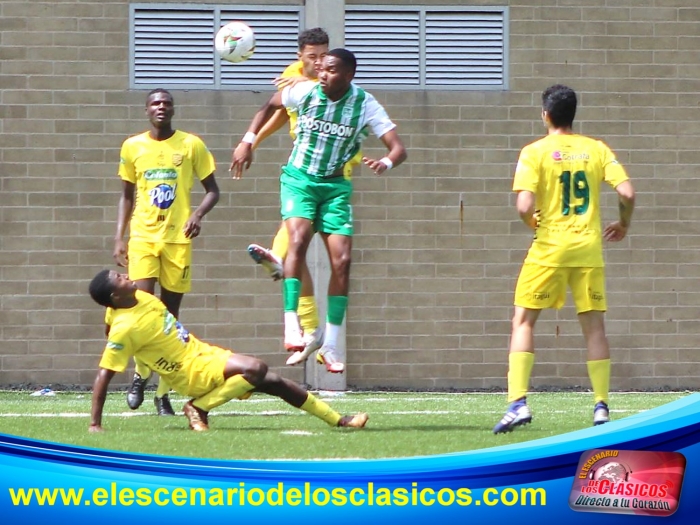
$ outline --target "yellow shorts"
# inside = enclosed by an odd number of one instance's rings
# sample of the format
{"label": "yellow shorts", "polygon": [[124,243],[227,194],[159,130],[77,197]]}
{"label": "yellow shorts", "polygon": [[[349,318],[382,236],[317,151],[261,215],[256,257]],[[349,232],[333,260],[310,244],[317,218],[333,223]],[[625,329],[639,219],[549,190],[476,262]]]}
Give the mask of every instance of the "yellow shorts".
{"label": "yellow shorts", "polygon": [[362,163],[362,152],[360,151],[343,166],[343,175],[346,180],[351,180],[354,167]]}
{"label": "yellow shorts", "polygon": [[213,345],[200,342],[195,353],[190,360],[183,364],[183,368],[187,376],[187,391],[182,394],[193,397],[200,397],[205,394],[216,388],[224,383],[224,372],[226,363],[233,352]]}
{"label": "yellow shorts", "polygon": [[582,313],[590,311],[606,311],[605,280],[604,268],[600,267],[592,268],[566,267],[547,267],[525,262],[522,268],[516,285],[514,305],[530,309],[560,308],[565,304],[567,287],[571,289],[577,313]]}
{"label": "yellow shorts", "polygon": [[161,287],[176,293],[188,293],[191,288],[191,267],[192,253],[191,244],[158,243],[130,240],[128,244],[128,273],[131,280],[154,278],[158,279]]}

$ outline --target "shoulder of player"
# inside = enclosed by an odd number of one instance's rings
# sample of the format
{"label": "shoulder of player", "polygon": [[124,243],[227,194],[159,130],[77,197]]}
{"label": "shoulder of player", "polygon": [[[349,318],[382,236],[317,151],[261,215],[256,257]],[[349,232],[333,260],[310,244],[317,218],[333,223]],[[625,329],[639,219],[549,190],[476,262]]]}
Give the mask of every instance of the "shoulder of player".
{"label": "shoulder of player", "polygon": [[383,105],[373,94],[361,87],[354,83],[351,83],[352,96],[359,100],[367,107],[377,107],[385,109]]}
{"label": "shoulder of player", "polygon": [[141,316],[147,311],[143,309],[160,309],[164,308],[163,303],[155,296],[145,291],[140,290],[136,290],[135,297],[137,301],[137,305],[131,308],[124,308],[114,309],[111,318],[111,324],[110,335],[113,333],[122,333],[129,332],[134,326],[134,319]]}
{"label": "shoulder of player", "polygon": [[601,158],[605,158],[612,155],[612,151],[605,141],[598,138],[585,135],[576,134],[576,147],[581,150],[597,156]]}
{"label": "shoulder of player", "polygon": [[309,80],[307,81],[298,83],[293,86],[286,87],[282,91],[282,98],[283,102],[286,100],[296,100],[300,101],[310,94],[314,92],[314,88],[318,87],[320,91],[320,85],[315,81]]}
{"label": "shoulder of player", "polygon": [[137,301],[139,306],[142,305],[148,305],[154,303],[163,304],[161,300],[157,297],[145,291],[141,290],[136,290],[135,297]]}
{"label": "shoulder of player", "polygon": [[110,323],[110,328],[108,336],[108,342],[117,342],[122,341],[128,338],[128,334],[131,330],[133,326],[133,319],[128,310],[119,309],[115,311]]}
{"label": "shoulder of player", "polygon": [[189,144],[201,146],[205,146],[206,148],[204,141],[199,135],[181,130],[177,129],[175,133],[172,138],[180,141],[185,144]]}
{"label": "shoulder of player", "polygon": [[201,140],[201,139],[197,134],[190,132],[185,131],[180,129],[176,129],[174,133],[172,138],[176,138],[182,140],[193,140],[191,139]]}
{"label": "shoulder of player", "polygon": [[282,78],[287,78],[301,76],[303,75],[303,65],[301,60],[294,62],[288,66],[283,71],[280,76]]}
{"label": "shoulder of player", "polygon": [[549,140],[548,141],[548,136],[544,136],[534,140],[530,142],[521,148],[521,155],[545,149]]}
{"label": "shoulder of player", "polygon": [[145,131],[137,134],[132,135],[128,137],[123,141],[123,145],[126,146],[134,144],[141,143],[151,140],[150,138],[149,131]]}

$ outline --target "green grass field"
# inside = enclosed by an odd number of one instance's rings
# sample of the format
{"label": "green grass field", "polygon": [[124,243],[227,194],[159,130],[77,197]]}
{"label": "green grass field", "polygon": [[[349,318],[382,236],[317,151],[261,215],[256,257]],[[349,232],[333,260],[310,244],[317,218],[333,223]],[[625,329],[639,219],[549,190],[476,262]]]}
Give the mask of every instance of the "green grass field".
{"label": "green grass field", "polygon": [[[538,439],[586,428],[592,425],[592,395],[588,393],[534,393],[529,396],[528,402],[533,412],[533,422],[509,434],[493,435],[490,430],[502,416],[506,406],[505,394],[477,393],[398,393],[390,392],[331,394],[322,393],[321,397],[344,415],[364,411],[371,416],[364,430],[331,428],[321,421],[272,397],[257,394],[247,401],[233,401],[211,412],[210,417],[211,432],[196,433],[189,430],[181,409],[186,399],[172,395],[173,406],[180,415],[173,417],[159,417],[155,415],[151,401],[153,393],[149,391],[143,406],[135,412],[127,409],[124,392],[110,393],[106,402],[103,423],[106,433],[89,435],[91,393],[58,392],[55,397],[31,397],[29,392],[0,392],[0,433],[88,447],[174,456],[229,459],[320,459],[359,458],[366,459],[431,455],[480,449]],[[611,419],[616,420],[662,405],[686,396],[687,392],[663,393],[612,393],[610,401]]]}

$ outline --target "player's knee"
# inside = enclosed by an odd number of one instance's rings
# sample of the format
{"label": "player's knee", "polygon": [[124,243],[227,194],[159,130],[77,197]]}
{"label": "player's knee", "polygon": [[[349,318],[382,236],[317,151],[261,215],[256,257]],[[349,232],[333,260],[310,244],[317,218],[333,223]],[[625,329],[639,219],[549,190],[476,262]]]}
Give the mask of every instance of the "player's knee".
{"label": "player's knee", "polygon": [[350,269],[351,261],[351,256],[349,251],[342,251],[338,253],[333,255],[332,265],[335,272],[340,275],[348,275]]}
{"label": "player's knee", "polygon": [[270,387],[281,384],[283,381],[282,377],[278,374],[272,372],[268,372],[265,377],[264,380],[264,384],[269,387]]}
{"label": "player's knee", "polygon": [[296,230],[292,233],[290,233],[289,242],[289,251],[298,252],[304,251],[307,243],[305,233],[298,230]]}
{"label": "player's knee", "polygon": [[244,375],[249,382],[254,385],[258,385],[264,380],[268,372],[268,365],[260,359],[255,358],[251,360],[251,361]]}
{"label": "player's knee", "polygon": [[524,316],[516,315],[512,319],[512,331],[515,332],[519,330],[533,330],[534,324],[531,320]]}

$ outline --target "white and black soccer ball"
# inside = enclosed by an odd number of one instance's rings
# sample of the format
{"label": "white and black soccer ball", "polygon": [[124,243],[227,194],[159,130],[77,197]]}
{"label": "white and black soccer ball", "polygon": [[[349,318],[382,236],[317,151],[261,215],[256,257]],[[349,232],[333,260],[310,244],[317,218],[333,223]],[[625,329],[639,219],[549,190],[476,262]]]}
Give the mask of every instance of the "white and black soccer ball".
{"label": "white and black soccer ball", "polygon": [[215,39],[215,47],[220,57],[224,60],[234,63],[242,62],[250,58],[254,54],[256,44],[254,31],[245,23],[239,21],[235,21],[226,24],[221,27],[217,33]]}

